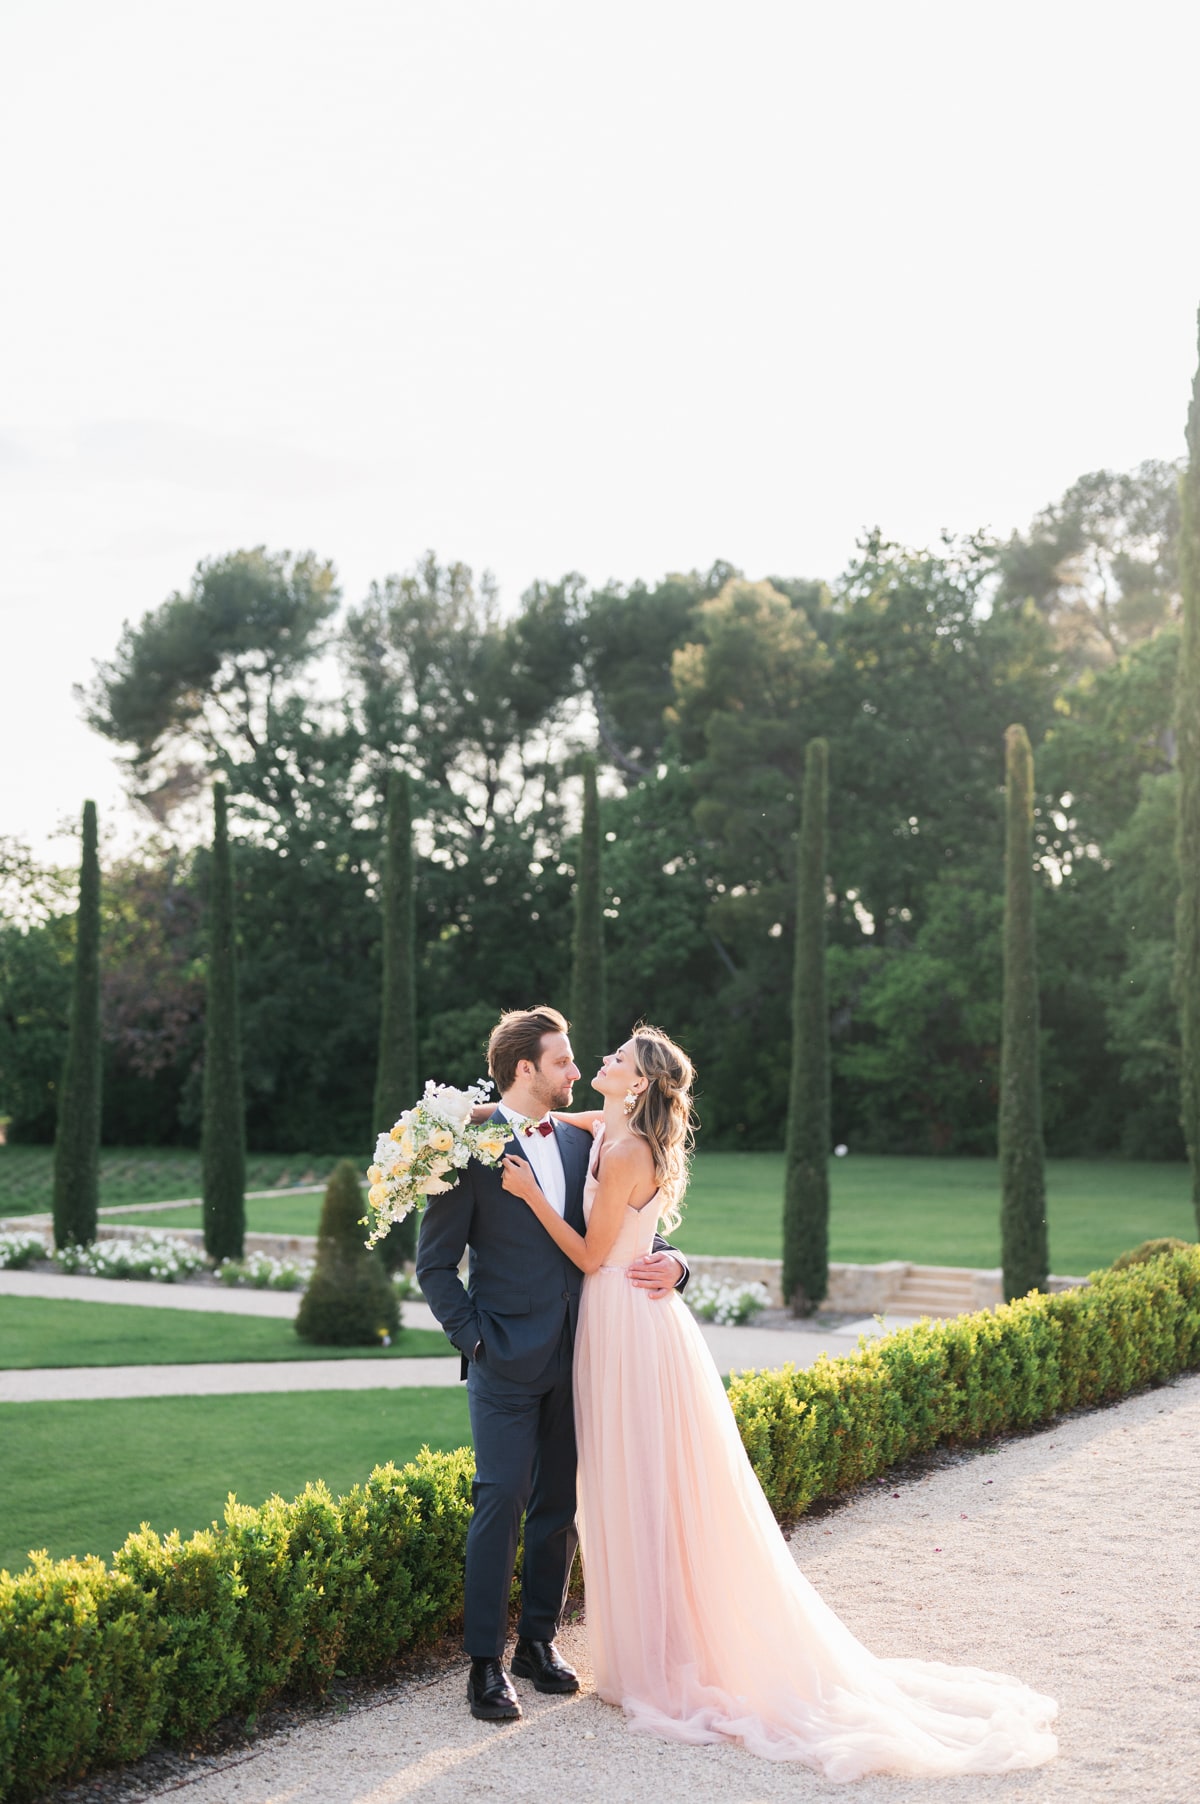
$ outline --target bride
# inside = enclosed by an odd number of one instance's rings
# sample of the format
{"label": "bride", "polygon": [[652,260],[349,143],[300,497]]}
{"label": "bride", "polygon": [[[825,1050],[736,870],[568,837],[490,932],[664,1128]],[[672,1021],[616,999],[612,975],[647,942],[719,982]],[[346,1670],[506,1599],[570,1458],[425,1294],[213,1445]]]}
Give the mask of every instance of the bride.
{"label": "bride", "polygon": [[747,1459],[723,1386],[697,1326],[678,1294],[655,1301],[623,1279],[626,1266],[649,1249],[657,1224],[676,1227],[686,1178],[693,1070],[687,1056],[659,1030],[639,1027],[593,1079],[604,1110],[557,1117],[594,1133],[594,1149],[584,1197],[586,1236],[578,1233],[548,1204],[526,1159],[505,1159],[504,1188],[525,1201],[564,1253],[585,1273],[575,1354],[574,1399],[579,1458],[579,1527],[585,1572],[587,1629],[599,1697],[624,1709],[631,1728],[690,1743],[738,1739],[757,1756],[802,1762],[839,1781],[879,1772],[926,1776],[994,1772],[1039,1765],[1055,1756],[1054,1702],[1004,1674],[911,1659],[878,1659],[859,1643],[798,1570]]}

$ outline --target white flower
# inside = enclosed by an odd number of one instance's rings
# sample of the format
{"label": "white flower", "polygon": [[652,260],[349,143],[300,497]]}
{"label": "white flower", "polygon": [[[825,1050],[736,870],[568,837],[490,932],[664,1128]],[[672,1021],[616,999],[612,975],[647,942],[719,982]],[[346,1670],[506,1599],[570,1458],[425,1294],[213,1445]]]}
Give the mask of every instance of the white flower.
{"label": "white flower", "polygon": [[454,1189],[453,1171],[463,1169],[473,1157],[494,1166],[501,1151],[495,1127],[469,1120],[473,1107],[487,1101],[488,1084],[475,1084],[464,1090],[429,1080],[417,1105],[403,1114],[391,1129],[378,1136],[373,1161],[381,1176],[371,1184],[367,1206],[372,1222],[366,1245],[377,1245],[393,1224],[404,1219],[414,1208],[424,1207],[428,1199]]}
{"label": "white flower", "polygon": [[43,1260],[51,1256],[50,1249],[41,1234],[29,1232],[11,1232],[0,1234],[0,1269],[22,1269],[36,1260]]}
{"label": "white flower", "polygon": [[447,1086],[435,1086],[431,1079],[426,1086],[422,1105],[441,1121],[456,1128],[465,1124],[477,1100],[474,1091],[465,1091]]}
{"label": "white flower", "polygon": [[698,1319],[718,1325],[744,1325],[752,1321],[770,1302],[769,1293],[761,1283],[738,1285],[720,1281],[709,1276],[699,1276],[692,1280],[683,1294],[689,1306]]}

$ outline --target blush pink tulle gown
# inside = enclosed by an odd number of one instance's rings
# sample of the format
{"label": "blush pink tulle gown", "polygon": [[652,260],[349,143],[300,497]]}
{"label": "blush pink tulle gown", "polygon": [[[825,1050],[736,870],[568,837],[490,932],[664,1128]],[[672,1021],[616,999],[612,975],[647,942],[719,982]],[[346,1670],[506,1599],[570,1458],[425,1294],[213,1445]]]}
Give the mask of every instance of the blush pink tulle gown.
{"label": "blush pink tulle gown", "polygon": [[[584,1281],[575,1357],[574,1388],[579,1457],[579,1523],[584,1563],[587,1628],[598,1696],[624,1709],[630,1728],[693,1744],[738,1739],[756,1756],[803,1763],[838,1781],[878,1772],[929,1776],[1000,1772],[1039,1765],[1055,1756],[1055,1702],[1010,1677],[979,1669],[908,1659],[878,1659],[858,1642],[798,1570],[746,1457],[722,1383],[695,1321],[679,1296],[656,1302],[627,1282],[625,1266],[650,1249],[657,1213],[654,1199],[640,1211],[630,1208],[605,1266]],[[598,1182],[589,1176],[584,1213],[589,1213]]]}

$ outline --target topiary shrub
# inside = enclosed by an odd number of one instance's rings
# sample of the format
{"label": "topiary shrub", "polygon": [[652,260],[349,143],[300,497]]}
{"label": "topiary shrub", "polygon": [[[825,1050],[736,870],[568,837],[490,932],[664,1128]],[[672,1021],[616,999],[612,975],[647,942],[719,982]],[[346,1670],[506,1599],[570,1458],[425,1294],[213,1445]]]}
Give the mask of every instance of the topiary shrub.
{"label": "topiary shrub", "polygon": [[1146,1263],[1151,1260],[1165,1254],[1188,1250],[1190,1244],[1173,1236],[1147,1240],[1136,1247],[1121,1254],[1113,1261],[1110,1270],[1119,1271]]}
{"label": "topiary shrub", "polygon": [[317,1344],[345,1346],[378,1345],[384,1335],[393,1336],[399,1329],[399,1303],[380,1257],[365,1247],[363,1220],[365,1204],[353,1162],[344,1159],[335,1168],[327,1185],[319,1228],[316,1266],[294,1322],[298,1335]]}

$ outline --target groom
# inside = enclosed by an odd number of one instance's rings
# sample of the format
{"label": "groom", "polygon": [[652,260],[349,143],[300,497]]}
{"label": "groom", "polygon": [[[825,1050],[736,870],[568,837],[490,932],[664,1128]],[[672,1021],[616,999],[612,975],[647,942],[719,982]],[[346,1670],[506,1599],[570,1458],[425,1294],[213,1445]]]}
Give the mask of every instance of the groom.
{"label": "groom", "polygon": [[[560,1251],[521,1199],[503,1190],[502,1170],[471,1162],[452,1191],[431,1201],[421,1221],[416,1276],[428,1304],[463,1358],[476,1463],[474,1513],[467,1539],[464,1614],[465,1648],[471,1660],[467,1696],[474,1717],[503,1721],[520,1717],[521,1708],[503,1663],[510,1593],[521,1517],[525,1517],[522,1606],[512,1670],[543,1692],[575,1692],[580,1681],[554,1646],[576,1546],[576,1453],[572,1388],[572,1353],[582,1274]],[[550,1111],[568,1109],[580,1072],[573,1060],[566,1019],[550,1007],[503,1014],[489,1039],[487,1063],[501,1099],[493,1119],[519,1123],[509,1151],[526,1157],[551,1205],[583,1234],[583,1192],[593,1141],[586,1131],[550,1121]],[[687,1264],[658,1236],[654,1251],[630,1267],[629,1280],[659,1298],[687,1283]],[[467,1247],[471,1252],[465,1288],[458,1272]]]}

